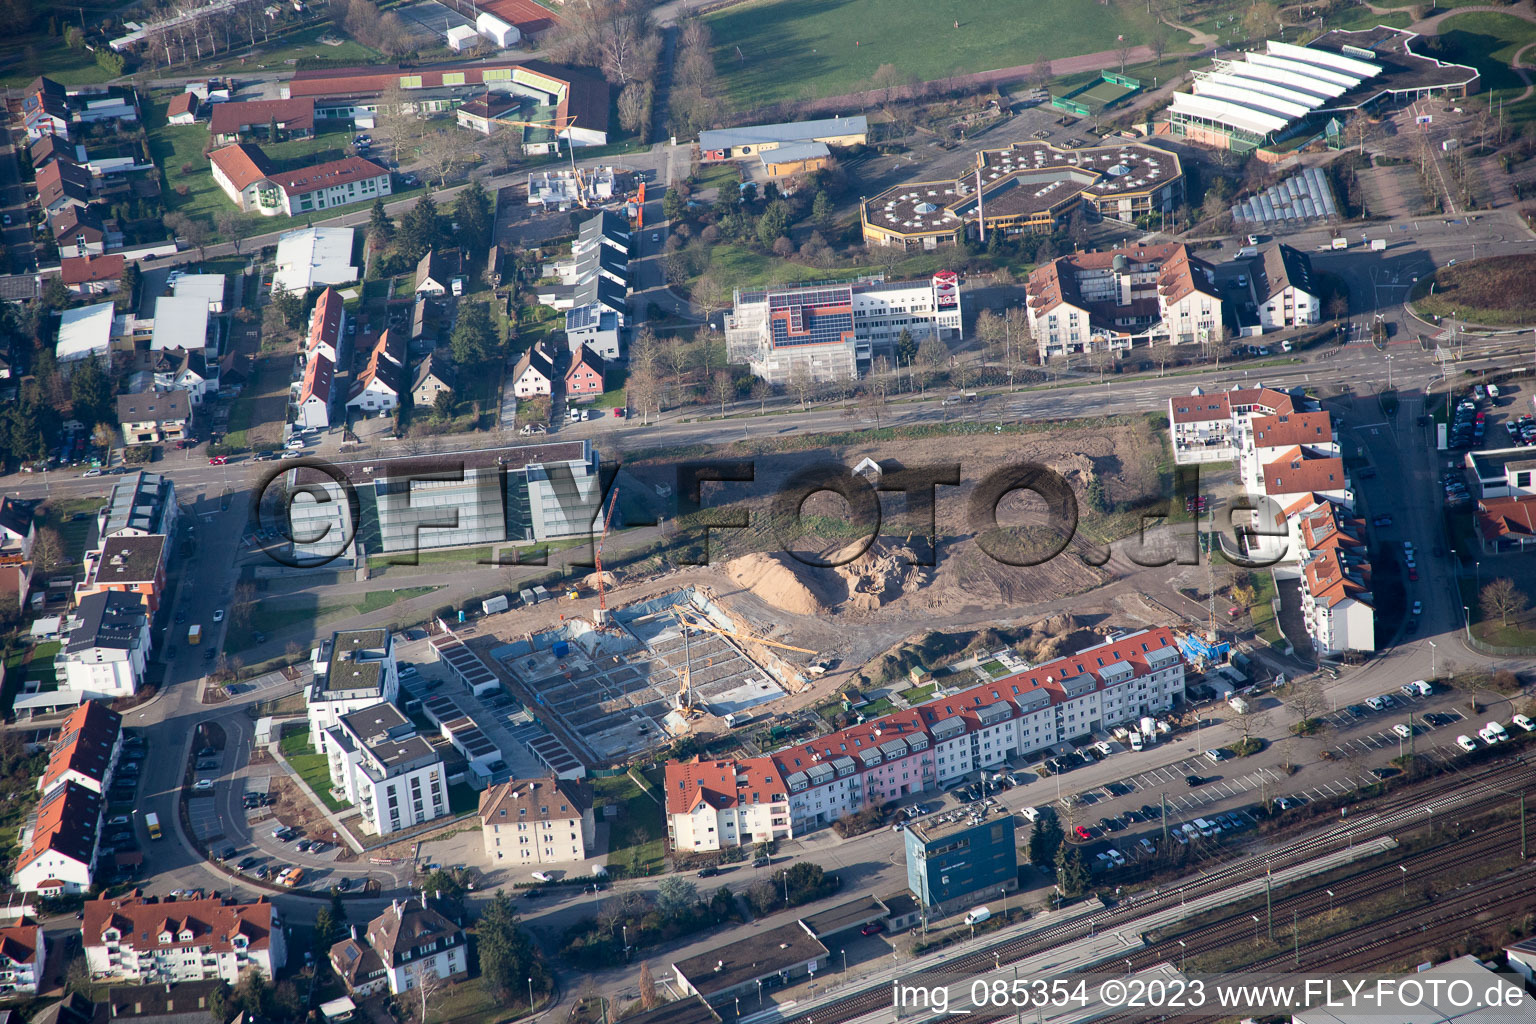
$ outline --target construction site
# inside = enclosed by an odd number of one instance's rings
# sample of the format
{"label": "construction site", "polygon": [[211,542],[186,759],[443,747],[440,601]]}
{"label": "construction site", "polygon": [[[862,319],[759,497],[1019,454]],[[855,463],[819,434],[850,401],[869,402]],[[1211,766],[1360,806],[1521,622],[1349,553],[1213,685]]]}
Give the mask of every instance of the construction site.
{"label": "construction site", "polygon": [[710,731],[723,731],[751,716],[752,710],[805,688],[809,668],[802,660],[815,653],[751,634],[699,587],[669,592],[592,618],[571,617],[555,627],[491,649],[490,654],[512,677],[540,718],[552,717],[595,763],[617,763],[688,733],[707,721]]}

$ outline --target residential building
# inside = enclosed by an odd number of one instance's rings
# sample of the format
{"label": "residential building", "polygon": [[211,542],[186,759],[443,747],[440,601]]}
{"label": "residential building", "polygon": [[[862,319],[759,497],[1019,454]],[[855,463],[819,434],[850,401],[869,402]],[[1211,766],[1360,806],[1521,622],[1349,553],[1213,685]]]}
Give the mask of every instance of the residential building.
{"label": "residential building", "polygon": [[60,251],[61,257],[71,257],[101,256],[109,247],[120,245],[122,241],[121,232],[114,230],[109,231],[100,214],[100,205],[81,206],[69,204],[51,216],[49,225]]}
{"label": "residential building", "polygon": [[354,243],[354,228],[311,227],[284,233],[279,236],[273,280],[273,289],[301,293],[311,288],[351,283],[358,280],[358,270],[351,262]]}
{"label": "residential building", "polygon": [[69,206],[84,207],[90,203],[93,197],[91,174],[71,161],[55,160],[37,171],[35,177],[39,206],[47,214],[57,214]]}
{"label": "residential building", "polygon": [[117,292],[125,264],[125,257],[120,254],[93,257],[85,256],[62,258],[60,272],[63,283],[78,295],[111,294]]}
{"label": "residential building", "polygon": [[445,392],[452,394],[456,378],[456,374],[451,363],[435,353],[430,354],[418,364],[412,378],[410,386],[413,405],[420,409],[432,409],[438,394]]}
{"label": "residential building", "polygon": [[535,60],[486,60],[405,67],[379,64],[347,68],[300,70],[280,86],[285,98],[314,97],[316,119],[361,119],[370,126],[382,108],[385,95],[401,95],[402,105],[419,114],[441,113],[489,91],[514,95],[527,102],[531,121],[548,122],[549,128],[525,128],[524,146],[545,134],[576,147],[607,145],[610,101],[608,85],[600,76]]}
{"label": "residential building", "polygon": [[172,98],[169,102],[167,108],[167,122],[172,125],[187,125],[195,123],[200,111],[200,102],[197,94],[190,92],[185,92]]}
{"label": "residential building", "polygon": [[462,273],[463,263],[461,250],[454,248],[439,250],[430,248],[418,261],[415,277],[415,294],[419,296],[443,296],[449,292],[454,278]]}
{"label": "residential building", "polygon": [[73,364],[88,358],[96,358],[105,370],[109,364],[114,329],[115,307],[111,301],[63,310],[60,314],[60,323],[55,350],[55,360],[62,372],[69,373]]}
{"label": "residential building", "polygon": [[218,363],[209,361],[204,350],[174,348],[156,351],[151,348],[149,354],[155,389],[162,391],[180,391],[186,393],[190,404],[194,407],[200,406],[209,392],[217,392],[219,384]]}
{"label": "residential building", "polygon": [[867,119],[860,116],[775,124],[746,126],[699,132],[699,157],[706,162],[747,158],[786,147],[811,144],[844,148],[867,144]]}
{"label": "residential building", "polygon": [[[259,133],[269,143],[312,136],[314,132],[314,100],[310,98],[231,102],[214,104],[210,109],[210,133],[215,144],[237,143],[244,136],[254,132]],[[278,138],[270,138],[270,130],[275,122]]]}
{"label": "residential building", "polygon": [[215,182],[240,209],[272,216],[280,213],[290,216],[371,200],[392,194],[391,179],[389,170],[363,158],[354,156],[291,171],[277,171],[258,147],[247,143],[238,143],[215,151],[209,157]]}
{"label": "residential building", "polygon": [[54,663],[61,689],[78,691],[92,698],[114,699],[134,695],[143,681],[151,647],[149,614],[138,595],[114,591],[89,594],[80,599],[67,621],[68,636]]}
{"label": "residential building", "polygon": [[876,356],[893,357],[897,343],[905,332],[916,344],[932,336],[948,344],[963,338],[962,302],[956,273],[942,270],[926,281],[888,282],[877,276],[854,281],[735,292],[733,310],[725,317],[725,337],[729,361],[748,364],[755,375],[773,384],[784,384],[801,368],[815,381],[850,379],[868,370]]}
{"label": "residential building", "polygon": [[64,86],[45,77],[38,77],[31,82],[23,95],[21,111],[23,124],[30,139],[39,139],[48,135],[68,139],[71,120]]}
{"label": "residential building", "polygon": [[1318,657],[1337,657],[1349,652],[1368,652],[1376,650],[1374,594],[1363,521],[1351,518],[1336,502],[1314,502],[1299,520],[1301,564],[1301,607],[1305,626]]}
{"label": "residential building", "polygon": [[168,558],[168,539],[162,535],[106,537],[99,548],[85,552],[84,561],[84,578],[76,584],[75,595],[77,602],[90,594],[113,592],[127,593],[141,600],[151,618],[156,614],[166,590],[166,565]]}
{"label": "residential building", "polygon": [[311,741],[319,753],[330,754],[328,730],[338,725],[343,716],[381,703],[395,703],[399,692],[398,670],[391,631],[382,628],[336,631],[312,653],[313,680],[307,694],[307,716]]}
{"label": "residential building", "polygon": [[1502,497],[1484,497],[1477,501],[1475,512],[1475,524],[1483,553],[1489,555],[1511,552],[1523,552],[1536,546],[1536,495],[1520,494]]}
{"label": "residential building", "polygon": [[515,396],[520,399],[552,395],[556,373],[552,358],[545,352],[542,342],[536,342],[515,364],[512,375]]}
{"label": "residential building", "polygon": [[[461,928],[437,910],[419,899],[392,900],[390,906],[368,924],[363,938],[352,937],[331,948],[330,959],[355,996],[360,991],[351,984],[355,978],[397,995],[418,989],[423,977],[429,974],[446,981],[457,981],[467,977],[467,940]],[[383,970],[384,985],[378,986],[367,956],[370,952]]]}
{"label": "residential building", "polygon": [[341,361],[346,334],[347,316],[343,298],[334,288],[327,287],[321,294],[310,316],[307,332],[301,344],[300,359],[305,362],[317,355],[323,355],[333,363]]}
{"label": "residential building", "polygon": [[357,927],[353,926],[349,937],[333,944],[328,955],[333,970],[351,995],[357,999],[365,999],[389,990],[389,975],[382,960],[365,941],[357,936]]}
{"label": "residential building", "polygon": [[225,310],[226,276],[221,274],[193,274],[185,273],[177,274],[173,272],[170,281],[174,296],[178,298],[202,299],[207,303],[208,311],[212,314],[222,314]]}
{"label": "residential building", "polygon": [[724,1006],[739,998],[757,995],[763,989],[777,987],[831,968],[831,958],[827,947],[811,934],[801,921],[792,921],[671,964],[680,990],[685,996],[698,996],[711,1005]]}
{"label": "residential building", "polygon": [[568,399],[573,398],[594,397],[602,394],[606,390],[605,379],[607,368],[606,360],[584,345],[573,359],[564,377],[565,391]]}
{"label": "residential building", "polygon": [[302,428],[325,429],[330,426],[330,407],[334,374],[334,362],[324,354],[314,354],[308,361],[295,395],[295,424]]}
{"label": "residential building", "polygon": [[1182,344],[1214,342],[1223,338],[1223,305],[1211,265],[1193,256],[1181,242],[1069,254],[1038,267],[1029,276],[1027,314],[1041,359],[1094,352],[1130,350],[1136,342]]}
{"label": "residential building", "polygon": [[186,438],[191,415],[190,395],[185,391],[157,392],[156,391],[118,395],[116,400],[117,418],[122,428],[125,445],[154,444]]}
{"label": "residential building", "polygon": [[62,159],[78,163],[75,157],[73,147],[69,145],[66,138],[52,134],[47,134],[30,142],[27,148],[34,171],[41,168],[54,159]]}
{"label": "residential building", "polygon": [[1310,259],[1307,255],[1287,245],[1272,243],[1261,251],[1253,279],[1260,321],[1265,329],[1281,329],[1317,324],[1321,319],[1321,286],[1313,274]]}
{"label": "residential building", "polygon": [[1337,434],[1328,412],[1321,410],[1282,412],[1272,415],[1255,414],[1249,417],[1240,435],[1243,443],[1237,459],[1242,482],[1251,494],[1262,493],[1264,489],[1263,468],[1300,450],[1305,458],[1337,457],[1340,453]]}
{"label": "residential building", "polygon": [[17,890],[45,896],[85,893],[92,887],[94,865],[97,854],[101,814],[103,803],[100,794],[73,782],[67,782],[46,792],[22,832],[21,848],[11,880]]}
{"label": "residential building", "polygon": [[203,294],[175,294],[170,296],[160,296],[155,299],[153,332],[150,346],[151,350],[180,349],[204,349],[209,347],[209,332],[214,323],[211,318],[208,300]]}
{"label": "residential building", "polygon": [[628,223],[622,215],[609,211],[602,211],[582,223],[572,247],[572,258],[554,264],[550,269],[558,284],[541,286],[536,297],[540,303],[562,311],[591,306],[613,314],[621,328],[627,315],[628,269],[631,235]]}
{"label": "residential building", "polygon": [[584,346],[609,362],[619,360],[621,353],[621,340],[620,319],[616,313],[595,303],[571,308],[565,315],[566,338],[570,353],[574,357]]}
{"label": "residential building", "polygon": [[355,487],[357,522],[353,522],[353,505],[332,477],[304,467],[290,472],[289,485],[314,492],[301,495],[287,508],[297,558],[327,561],[347,557],[352,538],[360,529],[377,538],[371,553],[408,555],[417,551],[450,546],[526,541],[590,535],[600,496],[598,453],[587,440],[498,448],[476,449],[422,456],[398,456],[343,463],[336,467]]}
{"label": "residential building", "polygon": [[1288,393],[1268,388],[1235,388],[1228,391],[1207,393],[1197,386],[1189,396],[1170,398],[1168,406],[1176,464],[1186,465],[1217,461],[1226,462],[1235,461],[1251,436],[1250,422],[1256,417],[1273,417],[1293,414],[1299,411],[1295,400]]}
{"label": "residential building", "polygon": [[865,244],[928,250],[959,243],[969,237],[981,243],[993,234],[1047,233],[1063,226],[1079,209],[1090,219],[1111,219],[1130,222],[1141,216],[1171,213],[1184,199],[1185,181],[1177,155],[1145,143],[1116,140],[1110,145],[1063,149],[1044,142],[1024,141],[1002,149],[978,151],[974,167],[956,178],[899,184],[860,202],[860,216]]}
{"label": "residential building", "polygon": [[1262,493],[1283,507],[1303,497],[1320,495],[1348,507],[1353,506],[1353,496],[1342,459],[1335,456],[1313,456],[1298,446],[1283,451],[1280,457],[1262,467]]}
{"label": "residential building", "polygon": [[9,497],[0,497],[0,556],[18,555],[25,559],[30,559],[36,536],[36,525],[32,503]]}
{"label": "residential building", "polygon": [[105,793],[110,786],[121,749],[121,715],[99,701],[87,700],[71,712],[60,726],[48,763],[38,783],[38,789],[45,795],[60,787],[72,783],[99,794]]}
{"label": "residential building", "polygon": [[957,822],[922,821],[909,824],[903,836],[909,889],[924,908],[935,909],[938,917],[1018,889],[1017,839],[1015,833],[1016,818],[1006,811],[976,820],[969,818]]}
{"label": "residential building", "polygon": [[361,810],[361,828],[367,834],[388,835],[449,814],[445,764],[439,751],[416,732],[415,725],[392,704],[383,702],[339,716],[338,724],[326,730],[326,746],[333,788]]}
{"label": "residential building", "polygon": [[[346,402],[348,409],[355,409],[364,415],[389,414],[399,407],[405,387],[403,365],[405,341],[402,333],[386,330],[379,338],[364,369],[354,379]],[[398,351],[393,358],[387,353],[392,343],[392,334]]]}
{"label": "residential building", "polygon": [[1159,628],[1112,636],[1099,644],[1030,669],[1013,658],[992,681],[747,761],[669,762],[666,771],[666,811],[674,850],[716,849],[803,835],[865,808],[937,788],[969,773],[1048,748],[1075,736],[1108,729],[1173,706],[1184,693],[1184,661],[1171,630]]}
{"label": "residential building", "polygon": [[591,802],[578,789],[578,783],[549,778],[514,779],[486,789],[480,794],[479,813],[487,858],[497,866],[514,866],[581,862],[595,849],[595,821]]}
{"label": "residential building", "polygon": [[178,507],[173,480],[166,476],[141,470],[130,475],[119,477],[113,486],[108,502],[97,515],[98,538],[106,538],[160,534],[170,536],[175,534]]}
{"label": "residential building", "polygon": [[43,925],[23,915],[16,923],[0,928],[0,997],[11,998],[37,995],[40,984],[45,977],[47,948]]}
{"label": "residential building", "polygon": [[85,904],[81,928],[85,954],[93,978],[109,978],[164,985],[171,983],[217,979],[234,986],[244,971],[256,969],[271,980],[286,963],[286,943],[283,923],[276,907],[264,897],[245,904],[223,897],[158,899],[135,890],[117,898],[92,900]]}

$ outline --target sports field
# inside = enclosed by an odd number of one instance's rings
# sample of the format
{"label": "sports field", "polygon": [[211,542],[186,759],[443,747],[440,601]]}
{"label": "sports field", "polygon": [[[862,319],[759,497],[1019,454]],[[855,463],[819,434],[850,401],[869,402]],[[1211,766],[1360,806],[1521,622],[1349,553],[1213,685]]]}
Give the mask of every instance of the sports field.
{"label": "sports field", "polygon": [[714,37],[716,67],[735,104],[745,106],[844,94],[872,88],[871,79],[882,64],[891,64],[921,80],[1030,64],[1042,57],[1057,58],[1117,49],[1119,34],[1131,45],[1146,43],[1153,22],[1144,2],[1117,0],[1105,5],[1093,0],[829,0],[762,0],[724,10],[707,18]]}

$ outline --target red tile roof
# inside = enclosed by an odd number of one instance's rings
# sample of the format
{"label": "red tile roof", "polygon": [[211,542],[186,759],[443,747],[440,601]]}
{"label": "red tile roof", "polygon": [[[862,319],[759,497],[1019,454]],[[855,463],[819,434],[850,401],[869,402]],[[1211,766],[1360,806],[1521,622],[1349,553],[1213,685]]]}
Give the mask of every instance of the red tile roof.
{"label": "red tile roof", "polygon": [[319,164],[293,171],[273,173],[267,176],[289,195],[296,196],[356,181],[389,175],[389,170],[368,160],[356,156]]}
{"label": "red tile roof", "polygon": [[260,149],[250,144],[238,143],[214,151],[209,157],[210,162],[233,184],[237,191],[242,191],[254,183],[270,176],[270,163]]}
{"label": "red tile roof", "polygon": [[89,863],[94,850],[102,805],[98,794],[70,780],[44,795],[39,805],[31,844],[21,852],[16,863],[21,870],[51,849],[81,863]]}
{"label": "red tile roof", "polygon": [[[141,951],[168,950],[175,948],[208,947],[218,953],[234,951],[236,936],[245,936],[247,950],[261,950],[269,947],[273,929],[280,924],[274,920],[273,907],[264,897],[255,902],[243,904],[221,898],[181,899],[163,902],[135,891],[115,899],[98,899],[85,903],[81,932],[86,946],[103,945],[103,932],[114,927],[120,934],[120,945]],[[191,933],[191,939],[180,938],[183,930]],[[170,942],[163,942],[161,936],[169,932]]]}
{"label": "red tile roof", "polygon": [[691,761],[669,762],[666,768],[665,779],[667,812],[671,814],[690,812],[702,799],[715,809],[735,806],[737,789],[736,783],[737,771],[733,761],[701,761],[696,758]]}
{"label": "red tile roof", "polygon": [[290,131],[311,131],[314,125],[314,102],[311,98],[216,103],[210,109],[210,132],[215,136],[236,134],[248,127],[266,127],[274,117],[280,128]]}
{"label": "red tile roof", "polygon": [[97,282],[118,280],[121,276],[125,265],[125,257],[119,253],[95,257],[69,257],[61,260],[61,276],[65,284],[73,286]]}
{"label": "red tile roof", "polygon": [[185,92],[172,98],[169,102],[167,108],[167,117],[191,113],[195,114],[198,100],[195,93]]}
{"label": "red tile roof", "polygon": [[1231,417],[1231,404],[1224,392],[1212,395],[1202,395],[1174,398],[1172,402],[1172,416],[1174,424],[1218,421],[1229,421]]}
{"label": "red tile roof", "polygon": [[344,311],[344,303],[342,297],[333,288],[327,287],[318,300],[311,319],[306,345],[306,352],[311,353],[321,344],[327,344],[333,352],[339,353],[341,325]]}
{"label": "red tile roof", "polygon": [[1349,598],[1369,603],[1366,599],[1369,592],[1365,584],[1350,573],[1337,553],[1331,550],[1326,550],[1319,553],[1306,564],[1304,572],[1308,591],[1315,600],[1330,608]]}
{"label": "red tile roof", "polygon": [[313,354],[306,367],[298,402],[301,406],[313,396],[329,404],[335,364],[324,354]]}
{"label": "red tile roof", "polygon": [[1263,467],[1264,492],[1269,495],[1292,494],[1305,491],[1325,492],[1343,490],[1348,484],[1342,460],[1336,457],[1320,458],[1308,458],[1299,447],[1293,447],[1276,460]]}
{"label": "red tile roof", "polygon": [[1298,413],[1282,413],[1277,415],[1256,417],[1252,423],[1255,447],[1269,447],[1319,445],[1332,444],[1333,434],[1330,414],[1326,411]]}
{"label": "red tile roof", "polygon": [[1506,537],[1527,541],[1536,539],[1536,496],[1518,495],[1505,497],[1483,499],[1478,502],[1476,515],[1478,528],[1485,541],[1494,542]]}
{"label": "red tile roof", "polygon": [[16,924],[0,929],[0,956],[14,964],[34,964],[39,946],[44,940],[41,927],[37,922],[24,917]]}
{"label": "red tile roof", "polygon": [[121,715],[97,701],[88,700],[71,712],[61,725],[59,738],[50,755],[49,761],[40,781],[40,788],[45,792],[60,782],[68,772],[73,771],[103,785],[111,756],[121,731]]}

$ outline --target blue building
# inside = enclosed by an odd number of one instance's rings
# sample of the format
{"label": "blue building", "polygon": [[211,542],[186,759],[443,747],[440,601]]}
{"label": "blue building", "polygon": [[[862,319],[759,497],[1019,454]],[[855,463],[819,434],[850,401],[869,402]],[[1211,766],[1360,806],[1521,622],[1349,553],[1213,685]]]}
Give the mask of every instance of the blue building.
{"label": "blue building", "polygon": [[949,823],[937,822],[910,824],[904,835],[909,889],[924,908],[937,908],[943,914],[982,903],[1017,888],[1018,865],[1015,816],[1006,813]]}

